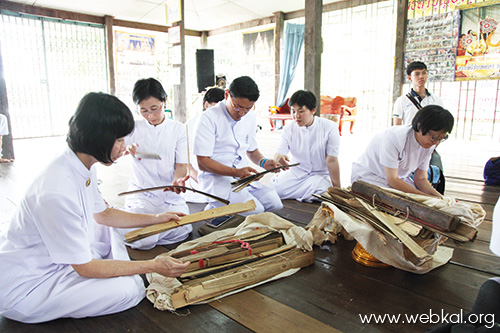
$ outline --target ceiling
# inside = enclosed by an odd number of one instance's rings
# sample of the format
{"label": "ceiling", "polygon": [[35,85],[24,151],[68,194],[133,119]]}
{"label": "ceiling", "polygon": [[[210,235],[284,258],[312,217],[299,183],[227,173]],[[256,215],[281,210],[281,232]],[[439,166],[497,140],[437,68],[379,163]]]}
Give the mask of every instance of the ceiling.
{"label": "ceiling", "polygon": [[[272,16],[274,12],[281,11],[285,13],[304,9],[305,0],[184,0],[185,6],[185,18],[184,23],[186,29],[202,31],[215,29],[239,23]],[[161,25],[166,25],[166,4],[173,0],[9,0],[18,3],[95,15],[99,16],[110,15],[117,19]]]}

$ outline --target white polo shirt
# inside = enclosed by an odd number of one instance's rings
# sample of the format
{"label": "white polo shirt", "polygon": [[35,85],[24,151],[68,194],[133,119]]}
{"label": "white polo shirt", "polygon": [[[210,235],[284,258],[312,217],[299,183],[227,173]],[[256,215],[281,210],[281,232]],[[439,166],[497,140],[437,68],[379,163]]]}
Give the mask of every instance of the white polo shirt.
{"label": "white polo shirt", "polygon": [[[160,156],[162,160],[150,159],[132,159],[133,174],[129,182],[129,190],[133,190],[166,185],[171,185],[174,180],[175,163],[188,163],[186,129],[185,125],[177,121],[166,118],[163,122],[156,126],[152,125],[145,119],[136,120],[134,131],[124,139],[127,145],[137,143],[138,145],[137,151],[145,153],[154,153]],[[173,204],[184,203],[183,197],[173,192],[153,191],[148,193],[148,198],[160,202],[167,202]]]}
{"label": "white polo shirt", "polygon": [[[398,97],[394,105],[393,117],[402,118],[403,124],[411,124],[414,117],[418,110],[411,100],[405,95]],[[423,98],[420,102],[422,107],[429,105],[436,105],[443,106],[444,104],[442,100],[439,96],[432,94],[433,95],[428,95]]]}
{"label": "white polo shirt", "polygon": [[288,170],[299,177],[304,174],[321,174],[328,175],[329,173],[326,163],[326,154],[337,158],[339,154],[340,138],[337,123],[330,120],[314,116],[314,121],[312,125],[308,127],[304,126],[300,127],[294,122],[285,126],[278,146],[277,153],[287,155],[290,151],[290,164],[299,163],[301,164]]}
{"label": "white polo shirt", "polygon": [[[256,138],[256,113],[252,110],[238,121],[233,120],[226,109],[225,99],[213,107],[209,108],[201,115],[195,137],[194,154],[198,156],[207,156],[224,165],[234,168],[242,168],[248,166],[246,152],[258,149]],[[201,190],[227,199],[231,190],[230,183],[235,180],[233,177],[217,175],[209,172],[201,171],[198,177],[201,188]]]}
{"label": "white polo shirt", "polygon": [[435,145],[427,149],[423,148],[417,141],[415,137],[415,132],[410,125],[394,126],[389,128],[375,135],[368,145],[365,152],[353,163],[352,168],[351,181],[360,180],[380,186],[385,187],[389,187],[385,173],[384,167],[398,169],[398,177],[412,184],[414,183],[409,179],[411,173],[419,169],[427,171],[432,153],[435,149]]}
{"label": "white polo shirt", "polygon": [[68,147],[64,153],[53,161],[31,185],[13,217],[6,233],[0,235],[0,270],[2,274],[2,283],[0,283],[0,308],[23,298],[42,281],[50,278],[67,265],[88,263],[93,259],[102,259],[110,253],[111,245],[100,241],[99,229],[92,215],[106,210],[106,205],[97,188],[97,179],[94,166],[89,171]]}

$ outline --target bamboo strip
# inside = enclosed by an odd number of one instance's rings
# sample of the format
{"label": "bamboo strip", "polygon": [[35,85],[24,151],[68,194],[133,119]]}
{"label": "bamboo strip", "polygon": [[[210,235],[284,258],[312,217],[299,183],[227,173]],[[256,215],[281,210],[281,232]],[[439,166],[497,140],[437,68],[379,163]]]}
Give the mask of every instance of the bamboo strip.
{"label": "bamboo strip", "polygon": [[237,203],[226,206],[220,207],[205,211],[184,216],[178,221],[171,221],[150,226],[132,231],[125,234],[125,238],[126,242],[131,243],[149,236],[153,235],[184,225],[212,218],[244,212],[255,210],[256,206],[254,201],[250,200],[245,203]]}
{"label": "bamboo strip", "polygon": [[358,199],[363,205],[367,209],[376,217],[390,229],[398,238],[416,257],[424,262],[431,259],[431,255],[427,252],[404,232],[401,228],[397,226],[394,222],[397,218],[389,214],[379,211],[368,206],[365,202],[360,199]]}

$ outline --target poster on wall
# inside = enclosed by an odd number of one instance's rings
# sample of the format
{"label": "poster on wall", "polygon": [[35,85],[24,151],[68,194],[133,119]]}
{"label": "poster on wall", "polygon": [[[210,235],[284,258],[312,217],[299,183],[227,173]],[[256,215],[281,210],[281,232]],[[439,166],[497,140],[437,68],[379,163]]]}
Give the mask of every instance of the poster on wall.
{"label": "poster on wall", "polygon": [[411,61],[421,61],[427,64],[429,77],[428,81],[454,81],[455,77],[455,65],[458,42],[458,36],[460,21],[460,11],[454,11],[441,14],[415,18],[408,20],[407,29],[407,37],[405,47],[405,68]]}
{"label": "poster on wall", "polygon": [[243,33],[243,44],[245,61],[259,62],[259,61],[272,59],[274,55],[274,28],[253,32]]}
{"label": "poster on wall", "polygon": [[116,93],[119,98],[131,108],[135,108],[132,102],[131,93],[134,85],[137,78],[152,77],[156,77],[157,73],[155,62],[155,36],[117,31],[115,31],[116,59],[116,68],[115,72],[116,82]]}
{"label": "poster on wall", "polygon": [[496,79],[500,79],[500,29],[497,29],[500,18],[500,4],[495,5],[465,9],[462,12],[462,23],[457,51],[456,70],[456,80],[469,80]]}

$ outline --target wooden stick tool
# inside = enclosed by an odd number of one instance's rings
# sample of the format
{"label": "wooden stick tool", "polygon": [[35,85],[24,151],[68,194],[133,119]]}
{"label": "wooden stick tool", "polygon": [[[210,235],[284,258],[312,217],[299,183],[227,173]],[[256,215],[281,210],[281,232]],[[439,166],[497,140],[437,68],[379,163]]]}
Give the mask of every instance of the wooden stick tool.
{"label": "wooden stick tool", "polygon": [[237,203],[204,211],[184,216],[178,221],[171,221],[157,224],[138,229],[125,234],[125,242],[131,243],[149,236],[157,234],[180,226],[212,218],[235,214],[255,210],[256,206],[254,201],[251,200],[244,203]]}

